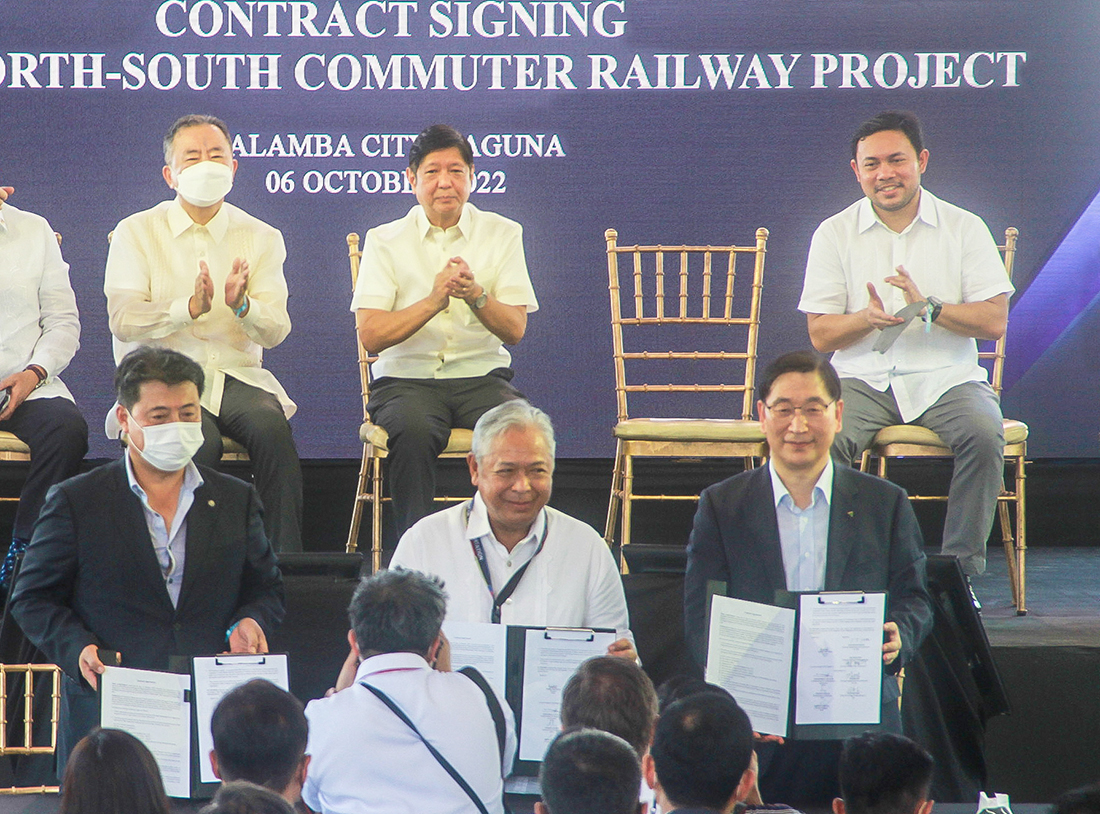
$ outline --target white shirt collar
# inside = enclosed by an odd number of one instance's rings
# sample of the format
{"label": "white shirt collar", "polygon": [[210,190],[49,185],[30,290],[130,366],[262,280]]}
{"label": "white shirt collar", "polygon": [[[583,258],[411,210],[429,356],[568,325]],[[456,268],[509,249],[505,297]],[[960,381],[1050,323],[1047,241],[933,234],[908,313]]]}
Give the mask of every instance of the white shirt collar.
{"label": "white shirt collar", "polygon": [[[184,480],[180,491],[193,491],[205,483],[193,461],[189,461],[184,470]],[[124,451],[124,456],[127,478],[131,491],[140,498],[146,498],[146,492],[137,481],[133,471],[133,465],[128,449]]]}
{"label": "white shirt collar", "polygon": [[[466,530],[466,536],[470,541],[480,538],[488,538],[490,543],[503,548],[503,544],[499,543],[492,530],[489,520],[486,506],[479,493],[474,496],[469,514]],[[547,511],[545,506],[539,513],[524,538],[518,545],[523,545],[533,541],[540,541],[546,524]]]}
{"label": "white shirt collar", "polygon": [[[467,201],[463,206],[458,223],[452,228],[458,230],[459,234],[467,239],[471,239],[473,224],[472,205]],[[423,239],[427,239],[433,229],[439,229],[445,231],[431,224],[422,206],[418,205],[414,208],[417,233]]]}
{"label": "white shirt collar", "polygon": [[[821,489],[827,506],[831,504],[834,468],[832,459],[830,454],[823,470],[816,483],[814,489]],[[783,496],[789,495],[789,491],[769,461],[768,468],[771,478],[775,508],[777,509]],[[791,500],[793,506],[793,496]]]}
{"label": "white shirt collar", "polygon": [[6,232],[8,227],[6,221],[4,213],[4,209],[12,205],[5,203],[0,209],[0,231]]}
{"label": "white shirt collar", "polygon": [[[909,225],[901,232],[895,234],[904,234],[911,230],[918,219],[934,229],[938,224],[938,218],[934,197],[921,188],[917,215]],[[869,198],[864,197],[859,203],[857,230],[863,233],[877,224],[889,229],[880,219]]]}
{"label": "white shirt collar", "polygon": [[[200,227],[183,208],[178,196],[171,202],[167,212],[167,218],[170,231],[173,237],[178,237],[192,227]],[[228,225],[227,203],[223,200],[218,211],[205,227],[215,242],[220,243],[227,233]]]}
{"label": "white shirt collar", "polygon": [[421,655],[407,652],[396,652],[376,655],[365,659],[359,664],[356,675],[356,681],[358,682],[373,674],[394,670],[431,669],[430,665]]}

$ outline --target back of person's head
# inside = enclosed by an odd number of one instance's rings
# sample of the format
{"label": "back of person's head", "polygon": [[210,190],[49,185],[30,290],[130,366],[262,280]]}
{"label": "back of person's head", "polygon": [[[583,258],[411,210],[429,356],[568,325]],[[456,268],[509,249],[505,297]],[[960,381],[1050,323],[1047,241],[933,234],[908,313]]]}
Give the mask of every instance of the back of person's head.
{"label": "back of person's head", "polygon": [[718,685],[709,683],[701,678],[687,675],[675,675],[663,682],[656,690],[658,702],[658,713],[662,714],[668,706],[677,701],[692,695],[703,692],[715,693],[733,699],[732,695],[726,690]]}
{"label": "back of person's head", "polygon": [[772,388],[778,378],[786,373],[816,373],[830,398],[835,401],[841,398],[842,392],[840,380],[828,357],[807,350],[786,353],[767,365],[758,383],[759,400],[766,403]]}
{"label": "back of person's head", "polygon": [[723,810],[738,792],[750,766],[753,752],[753,733],[748,716],[728,693],[702,692],[681,699],[669,705],[662,713],[658,721],[650,751],[658,782],[668,800],[678,807],[706,807]]}
{"label": "back of person's head", "polygon": [[413,142],[409,149],[409,167],[415,173],[426,156],[433,152],[455,147],[468,167],[473,167],[474,162],[472,149],[466,139],[458,130],[451,126],[443,124],[434,124],[422,131]]}
{"label": "back of person's head", "polygon": [[349,619],[361,656],[365,658],[370,654],[410,652],[426,657],[439,634],[446,611],[446,595],[443,589],[443,582],[436,577],[416,571],[397,568],[380,572],[361,580],[349,605]]}
{"label": "back of person's head", "polygon": [[589,727],[616,735],[631,745],[640,756],[649,746],[657,714],[657,697],[651,680],[637,664],[631,660],[610,656],[600,656],[586,660],[568,681],[562,694],[561,721],[563,728]]}
{"label": "back of person's head", "polygon": [[280,795],[264,787],[245,781],[238,780],[222,784],[210,804],[202,808],[199,814],[294,814],[294,807]]}
{"label": "back of person's head", "polygon": [[847,740],[842,751],[839,770],[842,806],[833,805],[838,814],[914,814],[927,804],[929,810],[932,803],[928,801],[934,766],[933,760],[926,750],[908,738],[895,734],[869,732]]}
{"label": "back of person's head", "polygon": [[290,786],[303,762],[308,736],[308,725],[301,702],[289,693],[263,679],[254,679],[230,691],[218,703],[210,720],[218,775],[223,781],[246,780],[280,793]]}
{"label": "back of person's head", "polygon": [[204,371],[192,358],[170,349],[146,345],[131,351],[119,362],[114,379],[117,401],[129,411],[140,400],[142,383],[156,381],[172,386],[187,382],[193,382],[201,396],[204,386]]}
{"label": "back of person's head", "polygon": [[908,111],[888,110],[880,113],[861,124],[853,135],[850,145],[853,160],[857,157],[859,142],[865,138],[879,132],[893,130],[902,132],[913,146],[915,153],[919,155],[924,148],[923,133],[919,120],[915,114]]}
{"label": "back of person's head", "polygon": [[1052,809],[1052,814],[1100,814],[1100,783],[1096,783],[1065,792],[1055,800]]}
{"label": "back of person's head", "polygon": [[563,731],[551,743],[542,762],[539,777],[544,806],[535,809],[552,814],[637,814],[639,807],[639,791],[641,783],[641,772],[638,755],[626,741],[612,734],[591,728],[580,728]]}
{"label": "back of person's head", "polygon": [[158,767],[151,753],[137,738],[123,731],[97,727],[77,743],[68,759],[62,784],[59,814],[169,814],[170,808]]}

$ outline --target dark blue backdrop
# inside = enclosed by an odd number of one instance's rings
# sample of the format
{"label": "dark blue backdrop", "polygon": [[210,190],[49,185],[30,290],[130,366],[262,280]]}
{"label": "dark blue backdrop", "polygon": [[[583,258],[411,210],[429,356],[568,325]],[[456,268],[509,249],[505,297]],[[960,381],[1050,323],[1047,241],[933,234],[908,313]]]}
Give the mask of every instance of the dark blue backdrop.
{"label": "dark blue backdrop", "polygon": [[[102,287],[107,232],[125,215],[165,199],[160,136],[179,114],[205,111],[221,116],[257,150],[311,134],[346,135],[353,156],[242,156],[232,201],[284,231],[294,331],[265,360],[300,406],[293,423],[303,457],[357,457],[360,413],[344,235],[401,216],[413,202],[412,195],[345,191],[351,170],[372,190],[406,165],[402,156],[363,155],[364,135],[413,134],[430,122],[446,121],[482,140],[491,134],[540,134],[561,144],[552,156],[479,157],[488,185],[507,191],[477,194],[473,200],[523,223],[528,262],[542,307],[514,354],[518,385],[556,418],[564,457],[610,456],[614,408],[602,230],[614,225],[623,242],[750,242],[758,225],[771,229],[763,302],[762,359],[808,344],[803,317],[795,311],[808,241],[815,225],[859,195],[846,152],[851,130],[866,117],[888,106],[914,109],[924,120],[931,160],[924,184],[938,195],[981,214],[997,235],[1009,224],[1021,229],[1017,307],[1010,326],[1010,351],[1021,351],[1010,370],[1005,410],[1035,426],[1032,448],[1037,455],[1090,455],[1097,452],[1095,318],[1097,241],[1088,209],[1100,185],[1100,82],[1093,57],[1100,49],[1100,12],[1093,2],[815,2],[776,0],[627,0],[616,2],[246,2],[122,2],[6,0],[0,7],[0,121],[3,132],[0,181],[18,186],[14,203],[47,216],[61,233],[82,313],[83,347],[65,377],[93,427],[92,455],[111,450],[99,429],[110,403],[111,352]],[[547,63],[563,67],[569,80],[547,89]],[[480,69],[474,89],[455,90],[454,65],[468,84],[476,61]],[[607,69],[611,57],[618,63],[607,79],[593,79],[593,65]],[[497,89],[491,71],[493,54],[503,56]],[[327,175],[334,191],[308,192]],[[1074,421],[1060,420],[1061,405],[1074,406]],[[373,67],[392,69],[379,87]],[[534,19],[539,36],[530,35],[523,14]],[[465,14],[470,36],[457,36]],[[252,36],[240,21],[252,14]]]}

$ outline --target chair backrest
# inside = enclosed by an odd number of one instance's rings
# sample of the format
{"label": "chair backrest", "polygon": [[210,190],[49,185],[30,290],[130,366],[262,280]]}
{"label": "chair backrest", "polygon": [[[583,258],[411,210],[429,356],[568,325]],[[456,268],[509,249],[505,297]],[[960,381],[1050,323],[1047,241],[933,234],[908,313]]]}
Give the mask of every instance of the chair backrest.
{"label": "chair backrest", "polygon": [[[984,351],[979,350],[979,361],[988,363],[991,386],[999,397],[1001,393],[1007,333],[1007,329],[1004,334],[992,345],[992,349]],[[997,247],[1001,253],[1008,278],[1012,280],[1018,233],[1017,227],[1008,227],[1005,231],[1005,242]]]}
{"label": "chair backrest", "polygon": [[[742,393],[741,419],[751,419],[757,354],[761,290],[768,229],[758,228],[755,245],[741,246],[644,245],[618,246],[616,229],[605,230],[607,250],[618,421],[629,418],[628,393]],[[751,265],[751,286],[747,292],[744,282],[736,285],[738,256],[744,254]],[[653,375],[679,379],[675,382],[648,380]],[[659,349],[641,346],[651,342],[665,346]],[[693,383],[686,383],[684,376],[697,377]],[[628,381],[628,364],[632,375]]]}
{"label": "chair backrest", "polygon": [[[370,363],[377,358],[369,355],[360,341],[356,328],[355,339],[357,353],[364,421],[370,421],[367,405],[369,398],[370,372]],[[348,234],[346,238],[351,274],[352,289],[353,295],[356,288],[362,252],[359,247],[360,239],[356,231]]]}

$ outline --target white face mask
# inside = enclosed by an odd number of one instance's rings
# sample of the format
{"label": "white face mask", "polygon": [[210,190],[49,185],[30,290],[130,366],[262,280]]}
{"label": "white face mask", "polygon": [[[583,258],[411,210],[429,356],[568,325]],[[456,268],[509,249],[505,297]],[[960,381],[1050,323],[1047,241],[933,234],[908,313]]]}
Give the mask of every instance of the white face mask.
{"label": "white face mask", "polygon": [[[175,472],[184,468],[203,444],[202,426],[201,422],[174,422],[141,427],[144,435],[144,449],[135,448],[144,460],[158,470],[166,472]],[[136,423],[131,414],[130,420]]]}
{"label": "white face mask", "polygon": [[195,206],[202,207],[212,206],[222,200],[232,188],[233,180],[233,173],[230,167],[215,161],[203,161],[184,168],[176,176],[177,192],[185,200]]}

